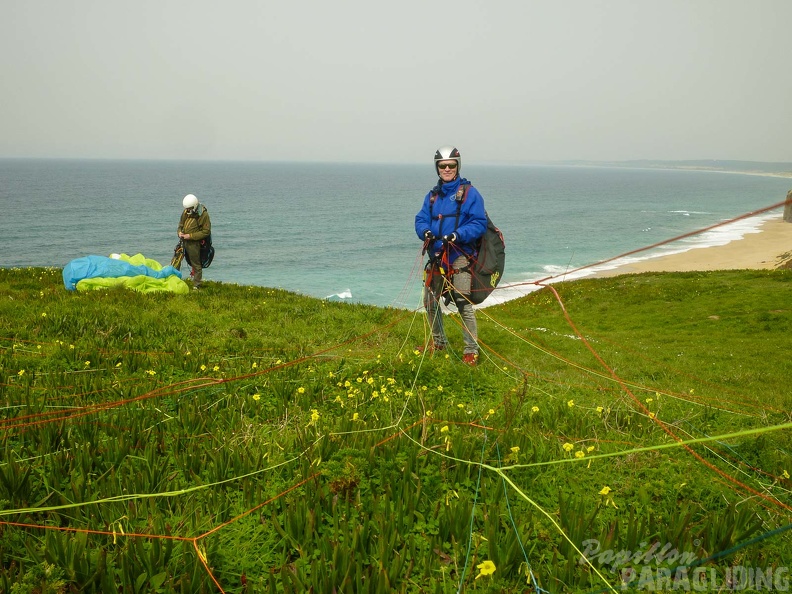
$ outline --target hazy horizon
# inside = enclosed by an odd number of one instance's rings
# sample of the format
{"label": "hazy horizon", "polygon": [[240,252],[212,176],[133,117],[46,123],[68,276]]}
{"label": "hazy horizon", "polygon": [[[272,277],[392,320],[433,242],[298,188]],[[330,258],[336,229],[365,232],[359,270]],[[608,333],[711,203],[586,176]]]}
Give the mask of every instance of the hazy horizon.
{"label": "hazy horizon", "polygon": [[570,161],[639,161],[731,160],[770,163],[792,163],[789,57],[787,24],[792,21],[792,3],[785,0],[699,0],[523,1],[424,3],[408,0],[396,5],[351,0],[335,2],[280,3],[254,0],[109,3],[98,0],[7,2],[0,28],[3,93],[0,102],[0,158],[51,158],[424,164],[439,145],[455,144],[469,163],[546,163]]}

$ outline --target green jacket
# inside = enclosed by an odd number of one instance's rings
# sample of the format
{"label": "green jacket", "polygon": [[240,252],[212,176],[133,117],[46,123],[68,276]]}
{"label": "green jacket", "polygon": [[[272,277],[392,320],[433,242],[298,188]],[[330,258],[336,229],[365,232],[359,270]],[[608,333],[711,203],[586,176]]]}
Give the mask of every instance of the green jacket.
{"label": "green jacket", "polygon": [[177,233],[181,233],[190,234],[190,241],[199,241],[208,237],[211,233],[211,224],[209,215],[207,209],[200,203],[195,211],[188,216],[186,209],[182,212],[178,226]]}

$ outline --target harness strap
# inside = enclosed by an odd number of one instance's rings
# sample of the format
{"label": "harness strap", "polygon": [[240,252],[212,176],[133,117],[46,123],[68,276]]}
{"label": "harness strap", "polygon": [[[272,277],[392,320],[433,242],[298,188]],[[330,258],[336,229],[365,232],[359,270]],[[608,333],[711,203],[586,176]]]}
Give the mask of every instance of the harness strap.
{"label": "harness strap", "polygon": [[[455,200],[457,204],[457,209],[455,215],[450,215],[455,217],[454,233],[458,229],[461,210],[461,206],[465,202],[470,185],[469,183],[466,184],[460,184],[456,194]],[[430,220],[434,218],[433,211],[433,205],[439,194],[434,191],[430,197]],[[442,221],[445,215],[438,215],[438,219]]]}
{"label": "harness strap", "polygon": [[[452,286],[451,279],[453,275],[469,271],[471,267],[470,256],[465,253],[469,260],[468,265],[460,269],[452,268],[448,259],[448,250],[446,245],[439,257],[431,251],[431,242],[427,242],[424,247],[424,251],[430,251],[429,259],[425,268],[425,287],[431,287],[434,280],[438,275],[442,277],[443,286],[440,294],[446,296],[446,304],[451,300]],[[457,204],[456,212],[453,216],[455,220],[454,233],[458,230],[461,213],[461,208],[467,197],[470,183],[460,184],[456,194],[455,200]],[[429,211],[430,220],[434,219],[433,206],[439,194],[434,191],[430,197]],[[441,232],[442,230],[442,221],[446,216],[439,214],[437,218],[441,221]]]}
{"label": "harness strap", "polygon": [[[456,194],[455,200],[457,204],[456,214],[449,216],[454,216],[455,220],[454,229],[454,234],[458,230],[461,213],[461,208],[467,197],[471,183],[460,184]],[[430,216],[430,220],[434,219],[433,210],[434,203],[438,196],[438,192],[433,192],[430,197],[429,210]],[[469,253],[457,246],[464,255],[470,259],[473,257],[473,253]],[[460,270],[455,271],[451,274],[458,272],[468,272],[470,265]],[[442,221],[444,217],[441,213],[437,219]],[[424,247],[424,251],[427,251],[428,243]],[[430,260],[433,258],[430,255]]]}

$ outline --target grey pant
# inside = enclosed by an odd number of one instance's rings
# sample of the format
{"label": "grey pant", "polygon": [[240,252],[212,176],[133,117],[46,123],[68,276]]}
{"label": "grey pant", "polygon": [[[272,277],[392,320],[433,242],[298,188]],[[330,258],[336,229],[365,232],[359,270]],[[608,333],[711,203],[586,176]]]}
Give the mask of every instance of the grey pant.
{"label": "grey pant", "polygon": [[192,282],[194,287],[200,287],[202,282],[202,267],[200,253],[200,241],[186,240],[184,242],[184,249],[191,263],[192,271]]}
{"label": "grey pant", "polygon": [[[465,297],[469,295],[471,284],[471,277],[469,273],[458,273],[452,277],[452,285],[454,292],[458,294],[455,301],[463,326],[464,354],[472,353],[478,355],[477,332],[477,325],[475,311],[472,305]],[[443,314],[441,310],[440,301],[445,288],[446,280],[435,267],[426,272],[431,275],[424,289],[424,304],[431,327],[432,335],[435,346],[444,347],[448,344],[444,328]],[[457,269],[465,267],[469,261],[463,256],[459,256],[452,264],[453,269]]]}

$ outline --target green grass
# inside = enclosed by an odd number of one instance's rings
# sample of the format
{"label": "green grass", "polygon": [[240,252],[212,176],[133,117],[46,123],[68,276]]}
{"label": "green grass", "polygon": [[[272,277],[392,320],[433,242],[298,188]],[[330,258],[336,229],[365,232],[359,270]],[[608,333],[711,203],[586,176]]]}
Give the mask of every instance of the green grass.
{"label": "green grass", "polygon": [[[427,340],[423,313],[322,301],[279,290],[207,282],[203,291],[184,296],[112,290],[78,294],[64,291],[58,269],[0,269],[0,592],[410,592],[505,591],[593,592],[619,590],[623,570],[660,567],[672,573],[694,562],[722,577],[732,565],[773,571],[792,565],[790,451],[789,345],[792,328],[792,271],[745,271],[636,275],[562,283],[479,313],[480,365],[473,370],[460,363],[462,341],[457,316],[446,322],[453,348],[447,356],[423,357],[414,348]],[[480,575],[485,560],[496,566],[493,575]]]}

